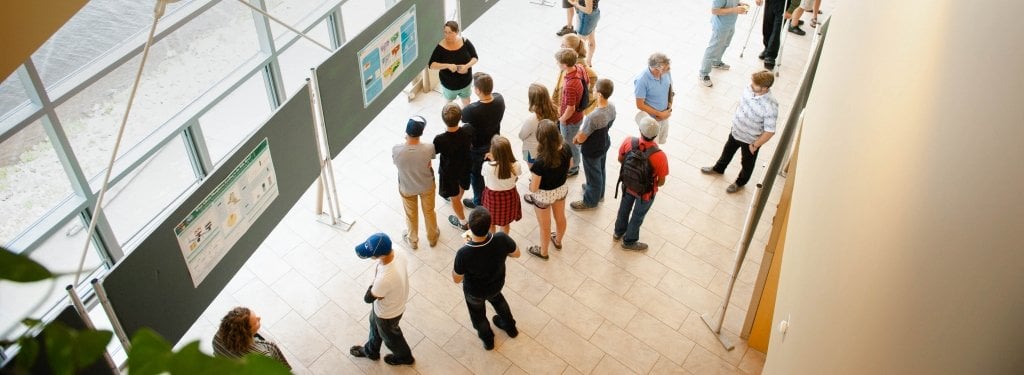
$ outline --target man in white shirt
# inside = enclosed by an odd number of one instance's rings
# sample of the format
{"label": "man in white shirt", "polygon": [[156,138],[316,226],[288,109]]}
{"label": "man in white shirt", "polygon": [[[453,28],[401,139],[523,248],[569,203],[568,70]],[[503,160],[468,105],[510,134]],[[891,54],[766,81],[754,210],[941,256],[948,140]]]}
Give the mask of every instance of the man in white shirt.
{"label": "man in white shirt", "polygon": [[733,124],[730,135],[716,164],[711,167],[702,167],[701,172],[705,174],[723,174],[726,168],[731,161],[737,150],[741,151],[741,162],[742,168],[735,182],[727,187],[726,193],[735,193],[747,183],[752,175],[759,150],[775,133],[778,114],[778,103],[770,93],[770,88],[774,82],[774,75],[769,71],[761,71],[753,74],[751,85],[745,89],[733,120]]}
{"label": "man in white shirt", "polygon": [[410,348],[399,326],[400,321],[404,312],[409,293],[409,288],[406,259],[393,251],[390,238],[385,233],[375,233],[355,248],[356,253],[361,259],[372,258],[377,261],[374,280],[364,296],[364,301],[373,304],[369,318],[369,338],[365,345],[358,345],[350,347],[350,354],[356,357],[363,357],[375,360],[380,359],[380,349],[383,342],[393,353],[384,356],[384,361],[390,365],[412,365],[415,361]]}

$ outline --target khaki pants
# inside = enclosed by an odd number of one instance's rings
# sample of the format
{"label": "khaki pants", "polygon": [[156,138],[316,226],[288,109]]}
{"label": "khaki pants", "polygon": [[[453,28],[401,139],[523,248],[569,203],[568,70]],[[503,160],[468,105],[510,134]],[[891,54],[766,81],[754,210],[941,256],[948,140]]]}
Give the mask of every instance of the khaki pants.
{"label": "khaki pants", "polygon": [[408,234],[410,241],[414,244],[418,243],[418,201],[422,206],[428,242],[432,247],[437,243],[439,236],[439,229],[437,224],[435,208],[435,197],[436,183],[429,190],[421,193],[408,196],[400,192],[400,196],[402,197]]}

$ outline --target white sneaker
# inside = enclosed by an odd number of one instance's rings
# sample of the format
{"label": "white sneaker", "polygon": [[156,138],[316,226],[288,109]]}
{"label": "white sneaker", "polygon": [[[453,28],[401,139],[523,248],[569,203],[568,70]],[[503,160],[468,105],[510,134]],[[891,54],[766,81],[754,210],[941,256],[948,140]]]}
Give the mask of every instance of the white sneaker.
{"label": "white sneaker", "polygon": [[698,81],[704,86],[707,87],[711,87],[714,85],[713,84],[709,76],[701,76],[703,77],[698,77]]}
{"label": "white sneaker", "polygon": [[713,70],[714,69],[723,70],[728,70],[732,67],[730,65],[723,63],[716,65],[712,65]]}

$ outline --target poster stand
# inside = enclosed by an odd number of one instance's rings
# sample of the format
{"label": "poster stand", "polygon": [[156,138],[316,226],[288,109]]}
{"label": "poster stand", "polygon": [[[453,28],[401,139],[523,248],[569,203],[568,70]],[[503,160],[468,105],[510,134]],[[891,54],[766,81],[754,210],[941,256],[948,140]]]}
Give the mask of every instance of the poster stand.
{"label": "poster stand", "polygon": [[[313,114],[313,122],[317,153],[320,160],[320,175],[317,181],[317,196],[316,213],[320,222],[348,232],[355,223],[355,219],[347,219],[342,217],[334,174],[332,158],[327,150],[326,138],[326,130],[317,80],[316,68],[310,68],[310,74],[311,78],[307,78],[311,109]],[[326,196],[327,203],[327,213],[323,208],[323,200]]]}
{"label": "poster stand", "polygon": [[[65,288],[75,309],[87,329],[92,330],[97,330],[91,318],[88,314],[88,310],[83,303],[77,291],[71,283]],[[104,350],[103,357],[112,374],[119,374],[120,370],[118,366],[111,356],[109,351]]]}

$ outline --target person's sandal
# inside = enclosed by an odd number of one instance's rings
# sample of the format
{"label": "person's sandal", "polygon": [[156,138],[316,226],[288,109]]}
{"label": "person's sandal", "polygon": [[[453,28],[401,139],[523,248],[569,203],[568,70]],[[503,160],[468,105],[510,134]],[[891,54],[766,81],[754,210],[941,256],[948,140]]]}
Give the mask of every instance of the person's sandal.
{"label": "person's sandal", "polygon": [[562,248],[562,244],[556,240],[557,236],[557,232],[551,232],[551,241],[554,246],[557,250],[561,250]]}
{"label": "person's sandal", "polygon": [[543,255],[541,252],[541,248],[538,246],[532,246],[528,248],[528,253],[544,260],[548,260],[550,256]]}

